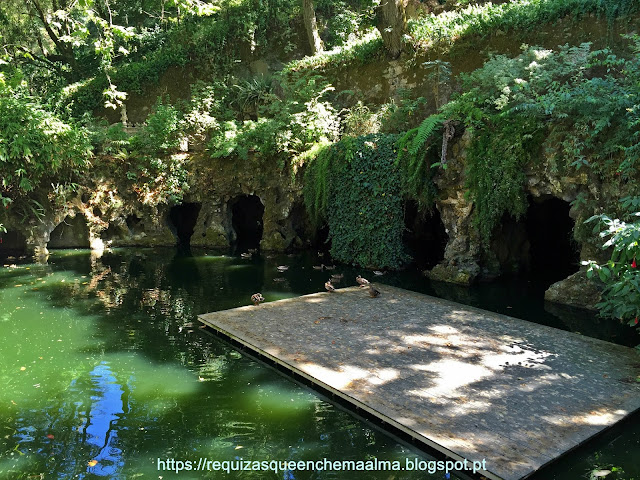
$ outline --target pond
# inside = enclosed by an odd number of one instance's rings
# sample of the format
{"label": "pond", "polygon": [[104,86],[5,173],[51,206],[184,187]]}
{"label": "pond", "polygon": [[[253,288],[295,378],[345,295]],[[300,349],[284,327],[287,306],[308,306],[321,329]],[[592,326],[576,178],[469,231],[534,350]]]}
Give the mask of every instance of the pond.
{"label": "pond", "polygon": [[[196,314],[248,305],[250,294],[261,291],[268,302],[321,290],[328,274],[311,268],[320,261],[312,254],[270,256],[247,259],[201,250],[183,254],[173,249],[124,249],[108,252],[99,258],[84,251],[56,251],[45,265],[21,263],[0,269],[0,384],[0,478],[21,479],[33,478],[80,479],[113,478],[221,478],[221,473],[184,471],[177,474],[167,470],[206,459],[210,461],[330,460],[428,462],[432,457],[407,445],[266,366],[243,355],[219,339],[205,334],[197,325]],[[470,289],[431,284],[417,272],[407,271],[381,276],[380,282],[427,293],[625,344],[638,343],[629,329],[568,308],[552,313],[545,311],[538,284],[514,280]],[[621,466],[629,477],[640,475],[640,469],[633,459],[640,458],[640,423],[635,419],[578,450],[549,469],[539,479],[567,478],[568,471],[587,474],[593,466]],[[282,472],[241,472],[226,478],[321,479],[405,479],[446,478],[444,472],[311,472],[286,470]],[[339,267],[335,272],[345,273],[345,286],[359,273],[372,276],[371,272]],[[280,274],[275,267],[286,263],[290,270]]]}

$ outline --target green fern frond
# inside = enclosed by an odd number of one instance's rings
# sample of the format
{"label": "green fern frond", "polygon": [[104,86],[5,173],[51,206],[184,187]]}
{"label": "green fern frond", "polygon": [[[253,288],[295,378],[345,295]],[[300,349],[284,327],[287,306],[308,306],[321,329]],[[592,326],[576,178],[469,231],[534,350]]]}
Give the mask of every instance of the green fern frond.
{"label": "green fern frond", "polygon": [[424,146],[427,141],[442,124],[444,120],[444,116],[441,114],[436,114],[426,118],[420,125],[417,130],[417,132],[411,144],[408,148],[409,153],[413,156],[416,156],[419,150]]}

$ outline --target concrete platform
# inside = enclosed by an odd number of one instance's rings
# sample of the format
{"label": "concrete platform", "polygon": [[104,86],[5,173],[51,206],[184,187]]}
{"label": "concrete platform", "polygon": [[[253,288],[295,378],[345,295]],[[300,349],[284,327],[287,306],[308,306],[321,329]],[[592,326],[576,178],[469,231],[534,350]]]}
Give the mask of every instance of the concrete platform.
{"label": "concrete platform", "polygon": [[486,460],[484,475],[494,479],[514,480],[524,478],[539,468],[640,408],[640,384],[634,381],[640,373],[640,354],[633,349],[378,283],[382,296],[370,299],[365,289],[353,287],[264,304],[200,315],[201,322],[338,395],[355,405],[455,459]]}

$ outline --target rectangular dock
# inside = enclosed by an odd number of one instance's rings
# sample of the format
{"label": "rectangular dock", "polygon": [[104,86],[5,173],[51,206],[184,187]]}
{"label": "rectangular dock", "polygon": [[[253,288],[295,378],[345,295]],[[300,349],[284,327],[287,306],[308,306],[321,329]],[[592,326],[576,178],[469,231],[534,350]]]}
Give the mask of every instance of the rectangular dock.
{"label": "rectangular dock", "polygon": [[263,356],[306,378],[422,442],[457,460],[486,461],[484,475],[492,479],[515,480],[526,477],[544,465],[640,408],[640,384],[635,381],[640,372],[640,354],[633,349],[386,285],[377,285],[382,295],[371,299],[364,288],[352,287],[268,303],[200,315],[200,321]]}

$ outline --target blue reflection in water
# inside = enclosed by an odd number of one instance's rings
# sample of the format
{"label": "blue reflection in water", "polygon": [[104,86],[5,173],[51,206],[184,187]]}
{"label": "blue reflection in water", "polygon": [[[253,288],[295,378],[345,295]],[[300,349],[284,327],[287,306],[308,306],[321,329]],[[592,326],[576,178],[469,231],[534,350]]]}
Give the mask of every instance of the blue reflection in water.
{"label": "blue reflection in water", "polygon": [[125,464],[122,455],[122,450],[116,446],[117,442],[117,431],[114,427],[123,412],[123,390],[110,370],[107,362],[103,362],[94,368],[91,374],[96,394],[91,397],[92,404],[89,416],[90,420],[85,430],[87,443],[99,447],[99,452],[91,458],[99,462],[94,466],[88,466],[87,471],[95,475],[114,478],[115,474]]}

